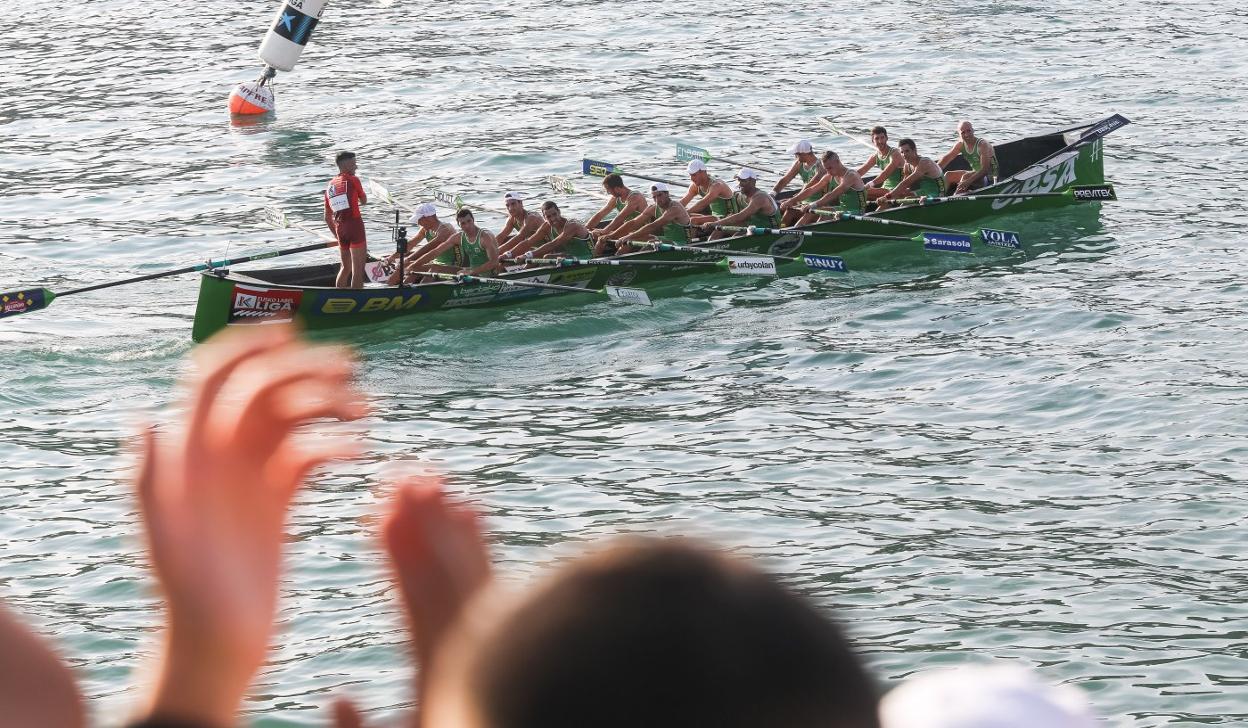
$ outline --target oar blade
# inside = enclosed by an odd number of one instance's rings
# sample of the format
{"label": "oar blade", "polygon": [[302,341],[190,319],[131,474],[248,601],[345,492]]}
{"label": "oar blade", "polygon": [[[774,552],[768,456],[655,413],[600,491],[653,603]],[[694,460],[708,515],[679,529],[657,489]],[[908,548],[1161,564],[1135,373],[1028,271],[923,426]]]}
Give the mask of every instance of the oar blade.
{"label": "oar blade", "polygon": [[554,191],[569,194],[574,194],[575,190],[572,181],[565,177],[557,175],[549,175],[545,178],[547,183]]}
{"label": "oar blade", "polygon": [[979,230],[976,236],[980,242],[990,246],[1012,249],[1019,249],[1023,246],[1018,232],[990,229],[985,228]]}
{"label": "oar blade", "polygon": [[1117,201],[1116,193],[1112,184],[1104,184],[1102,185],[1087,185],[1073,186],[1070,191],[1072,198],[1077,201]]}
{"label": "oar blade", "polygon": [[809,254],[802,254],[802,261],[806,266],[812,269],[839,272],[849,272],[844,259],[838,256],[832,256]]}
{"label": "oar blade", "polygon": [[642,289],[614,286],[607,286],[602,290],[608,298],[632,304],[649,306],[653,305],[646,291]]}
{"label": "oar blade", "polygon": [[395,200],[389,190],[380,182],[375,178],[369,178],[366,183],[369,193],[375,196],[381,202],[388,204],[395,204]]}
{"label": "oar blade", "polygon": [[688,161],[696,159],[706,162],[711,161],[711,156],[708,150],[696,146],[678,142],[676,152],[676,157],[678,161]]}
{"label": "oar blade", "polygon": [[584,158],[582,166],[582,174],[591,176],[604,177],[616,171],[616,165],[606,162]]}
{"label": "oar blade", "polygon": [[0,294],[0,319],[42,309],[47,307],[55,297],[55,293],[45,288],[29,289],[9,292]]}
{"label": "oar blade", "polygon": [[290,220],[284,211],[275,206],[267,206],[264,210],[265,220],[268,225],[276,229],[287,229],[291,227]]}
{"label": "oar blade", "polygon": [[972,236],[965,234],[939,233],[933,232],[923,232],[922,237],[925,250],[946,252],[967,253],[972,253]]}
{"label": "oar blade", "polygon": [[777,276],[776,262],[774,258],[753,256],[727,256],[725,260],[726,268],[731,274],[753,276]]}

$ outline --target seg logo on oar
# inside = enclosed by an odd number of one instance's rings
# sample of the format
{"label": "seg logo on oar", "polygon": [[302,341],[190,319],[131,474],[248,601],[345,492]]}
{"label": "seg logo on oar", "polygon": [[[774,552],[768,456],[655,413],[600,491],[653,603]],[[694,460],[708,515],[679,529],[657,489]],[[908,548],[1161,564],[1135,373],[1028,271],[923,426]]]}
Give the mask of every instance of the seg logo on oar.
{"label": "seg logo on oar", "polygon": [[980,231],[982,240],[985,244],[1004,248],[1017,249],[1021,247],[1021,242],[1017,233],[1009,231],[996,230],[984,228]]}

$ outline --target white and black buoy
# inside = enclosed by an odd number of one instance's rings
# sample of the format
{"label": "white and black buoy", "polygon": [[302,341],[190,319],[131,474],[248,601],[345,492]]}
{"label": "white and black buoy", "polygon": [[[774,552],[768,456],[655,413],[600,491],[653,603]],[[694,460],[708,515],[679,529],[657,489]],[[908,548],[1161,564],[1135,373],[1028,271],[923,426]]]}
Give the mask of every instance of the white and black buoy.
{"label": "white and black buoy", "polygon": [[328,0],[286,0],[276,16],[258,51],[259,58],[266,64],[262,74],[256,81],[239,83],[229,96],[228,106],[231,114],[254,115],[272,112],[275,108],[275,100],[272,88],[268,85],[278,71],[292,71],[319,20]]}

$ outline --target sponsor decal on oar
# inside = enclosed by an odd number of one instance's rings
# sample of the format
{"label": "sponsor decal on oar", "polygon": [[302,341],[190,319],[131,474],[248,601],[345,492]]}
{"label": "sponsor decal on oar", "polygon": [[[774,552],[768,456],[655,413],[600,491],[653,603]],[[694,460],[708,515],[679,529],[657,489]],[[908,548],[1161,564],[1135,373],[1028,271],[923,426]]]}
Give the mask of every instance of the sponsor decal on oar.
{"label": "sponsor decal on oar", "polygon": [[572,181],[565,177],[557,175],[548,175],[545,179],[548,185],[555,191],[567,194],[574,194],[575,190]]}
{"label": "sponsor decal on oar", "polygon": [[582,168],[582,174],[591,176],[604,177],[612,173],[617,171],[616,166],[610,163],[584,158]]}
{"label": "sponsor decal on oar", "polygon": [[964,234],[959,234],[924,232],[922,236],[925,250],[965,253],[972,253],[972,236]]}
{"label": "sponsor decal on oar", "polygon": [[992,246],[1004,248],[1015,249],[1021,248],[1021,241],[1017,232],[997,230],[984,228],[979,231],[979,238],[985,244]]}
{"label": "sponsor decal on oar", "polygon": [[777,272],[774,258],[749,256],[727,256],[726,261],[726,266],[730,273],[737,275],[776,276]]}
{"label": "sponsor decal on oar", "polygon": [[818,270],[825,270],[841,272],[847,272],[848,270],[844,261],[841,257],[810,254],[803,254],[802,258],[803,262],[807,267]]}
{"label": "sponsor decal on oar", "polygon": [[637,288],[633,288],[614,286],[605,286],[603,290],[607,297],[624,302],[634,304],[652,306],[652,303],[645,290]]}
{"label": "sponsor decal on oar", "polygon": [[448,206],[454,207],[457,211],[466,205],[460,195],[441,190],[433,190],[434,199]]}
{"label": "sponsor decal on oar", "polygon": [[712,158],[708,150],[695,146],[679,142],[678,141],[676,155],[678,161],[689,161],[695,159],[699,159],[705,162],[709,162]]}
{"label": "sponsor decal on oar", "polygon": [[21,291],[16,291],[0,294],[0,318],[38,310],[46,307],[55,295],[52,291],[42,288],[34,288]]}

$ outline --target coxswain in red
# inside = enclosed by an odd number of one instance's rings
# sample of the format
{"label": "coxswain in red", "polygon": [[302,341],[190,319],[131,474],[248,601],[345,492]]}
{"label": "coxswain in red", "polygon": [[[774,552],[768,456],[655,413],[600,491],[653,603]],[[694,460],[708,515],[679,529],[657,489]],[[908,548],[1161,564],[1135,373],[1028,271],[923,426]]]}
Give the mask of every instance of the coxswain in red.
{"label": "coxswain in red", "polygon": [[336,280],[337,288],[362,288],[367,278],[365,270],[367,255],[365,228],[360,207],[368,202],[360,179],[355,174],[357,167],[356,155],[352,152],[344,151],[338,153],[335,159],[339,172],[328,184],[325,194],[325,222],[337,239],[341,260],[341,267]]}

